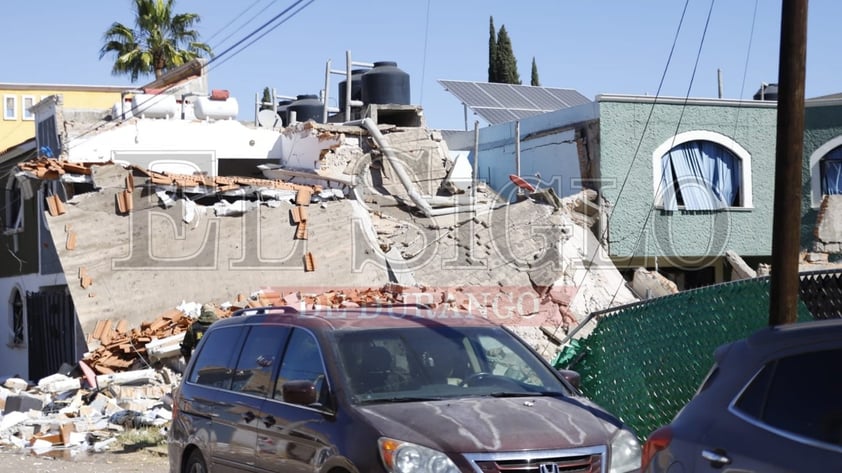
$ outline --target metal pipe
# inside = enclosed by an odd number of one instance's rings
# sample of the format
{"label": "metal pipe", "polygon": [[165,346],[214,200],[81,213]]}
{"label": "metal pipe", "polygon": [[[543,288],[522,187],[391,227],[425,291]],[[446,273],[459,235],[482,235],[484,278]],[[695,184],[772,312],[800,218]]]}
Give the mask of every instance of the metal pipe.
{"label": "metal pipe", "polygon": [[345,115],[344,120],[351,120],[351,109],[352,87],[352,70],[351,51],[346,49],[346,87],[345,96],[346,100],[345,111],[344,110]]}
{"label": "metal pipe", "polygon": [[479,124],[478,120],[475,120],[474,127],[474,156],[472,168],[472,175],[471,192],[472,202],[476,202],[476,190],[478,178],[478,167],[479,163],[478,159],[479,151],[479,137],[478,128]]}
{"label": "metal pipe", "polygon": [[365,118],[362,122],[362,126],[367,129],[375,141],[383,152],[384,156],[393,168],[399,180],[407,192],[410,198],[426,216],[431,216],[433,210],[430,206],[421,196],[413,186],[401,163],[397,161],[389,144],[385,139],[374,121],[370,118]]}
{"label": "metal pipe", "polygon": [[[515,123],[515,152],[516,170],[515,174],[520,178],[521,170],[521,161],[520,138],[520,122],[518,119]],[[524,192],[519,186],[517,192],[519,196]]]}
{"label": "metal pipe", "polygon": [[328,59],[326,64],[325,75],[325,82],[323,94],[323,118],[322,123],[328,123],[328,107],[329,87],[330,79],[331,63],[331,59]]}
{"label": "metal pipe", "polygon": [[[372,137],[383,152],[384,156],[392,167],[413,203],[428,217],[438,216],[461,212],[474,212],[477,206],[474,204],[463,207],[457,206],[439,209],[434,210],[424,197],[421,196],[414,187],[401,162],[395,158],[393,151],[373,120],[370,118],[364,118],[361,123],[363,127],[367,129]],[[492,208],[496,208],[506,204],[500,204]]]}

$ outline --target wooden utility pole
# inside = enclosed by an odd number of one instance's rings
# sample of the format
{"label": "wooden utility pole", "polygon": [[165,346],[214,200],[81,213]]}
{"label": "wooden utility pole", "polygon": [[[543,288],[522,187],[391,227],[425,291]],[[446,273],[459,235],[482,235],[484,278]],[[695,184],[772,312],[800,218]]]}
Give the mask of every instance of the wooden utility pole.
{"label": "wooden utility pole", "polygon": [[800,243],[804,109],[806,56],[806,41],[808,0],[786,0],[782,2],[777,119],[775,185],[769,322],[771,326],[796,322],[797,316],[797,307],[799,295],[799,275],[798,271]]}

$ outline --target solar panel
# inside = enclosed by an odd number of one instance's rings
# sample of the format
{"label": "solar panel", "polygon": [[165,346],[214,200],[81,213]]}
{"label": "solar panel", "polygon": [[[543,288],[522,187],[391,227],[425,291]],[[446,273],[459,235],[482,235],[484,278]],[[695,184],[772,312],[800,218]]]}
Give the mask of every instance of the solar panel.
{"label": "solar panel", "polygon": [[491,124],[503,123],[539,114],[592,102],[576,90],[568,89],[538,87],[508,84],[462,81],[438,80],[441,85],[469,108]]}

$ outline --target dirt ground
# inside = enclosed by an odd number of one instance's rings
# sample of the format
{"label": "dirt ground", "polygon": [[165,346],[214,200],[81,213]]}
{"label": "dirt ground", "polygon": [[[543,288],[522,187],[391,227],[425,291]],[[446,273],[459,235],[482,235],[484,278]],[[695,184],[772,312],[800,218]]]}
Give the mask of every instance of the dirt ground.
{"label": "dirt ground", "polygon": [[99,453],[75,452],[68,450],[57,450],[48,454],[37,456],[25,451],[10,451],[0,449],[0,473],[27,473],[31,472],[48,473],[97,473],[101,472],[122,473],[140,472],[149,473],[167,473],[169,469],[165,445],[133,451],[118,450]]}

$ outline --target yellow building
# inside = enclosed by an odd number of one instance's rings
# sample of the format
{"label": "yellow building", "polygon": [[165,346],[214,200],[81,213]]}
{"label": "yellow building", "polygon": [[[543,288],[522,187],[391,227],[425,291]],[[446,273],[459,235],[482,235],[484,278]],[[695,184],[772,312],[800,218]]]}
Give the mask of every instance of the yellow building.
{"label": "yellow building", "polygon": [[0,151],[4,150],[23,142],[35,136],[34,115],[29,109],[43,98],[55,94],[62,95],[64,106],[70,109],[79,109],[102,110],[109,109],[116,103],[120,101],[122,91],[131,90],[132,86],[103,86],[48,84],[34,84],[0,83],[0,97],[2,101],[3,114],[0,118]]}

